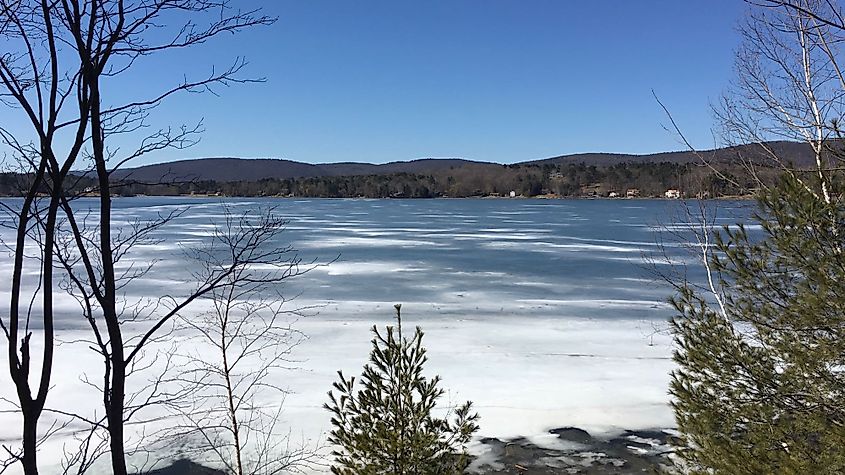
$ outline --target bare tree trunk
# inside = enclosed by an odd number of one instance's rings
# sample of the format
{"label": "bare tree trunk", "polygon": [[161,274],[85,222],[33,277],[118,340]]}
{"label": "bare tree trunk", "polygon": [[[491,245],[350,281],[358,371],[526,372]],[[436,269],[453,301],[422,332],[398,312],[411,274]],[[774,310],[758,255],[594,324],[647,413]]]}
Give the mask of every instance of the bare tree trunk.
{"label": "bare tree trunk", "polygon": [[[226,393],[230,421],[234,442],[235,454],[237,471],[237,475],[244,475],[243,463],[242,446],[240,435],[240,429],[235,404],[235,395],[231,379],[231,369],[228,362],[228,356],[226,350],[223,353],[223,369],[225,377]],[[224,349],[228,346],[225,335],[221,339],[221,344]]]}
{"label": "bare tree trunk", "polygon": [[[255,82],[237,77],[245,62],[239,58],[231,67],[203,78],[166,87],[161,94],[115,106],[101,96],[101,81],[111,81],[130,70],[136,59],[158,52],[201,44],[223,33],[232,33],[254,26],[271,24],[275,19],[257,14],[259,10],[241,11],[225,0],[0,0],[0,36],[12,51],[0,56],[0,84],[5,88],[3,106],[11,96],[38,137],[39,148],[23,145],[0,123],[0,140],[15,151],[24,176],[33,176],[20,211],[14,212],[17,223],[8,325],[0,319],[8,345],[10,374],[16,388],[23,422],[21,462],[27,475],[37,474],[38,425],[50,386],[54,347],[53,294],[55,261],[60,261],[74,286],[84,298],[83,315],[89,324],[104,362],[102,394],[113,474],[127,475],[125,423],[139,408],[127,408],[126,381],[143,349],[159,335],[161,327],[198,297],[215,288],[234,270],[270,256],[254,252],[238,255],[221,270],[211,271],[192,294],[158,317],[151,329],[143,334],[126,336],[121,325],[127,310],[118,306],[120,288],[136,277],[116,273],[115,264],[139,238],[135,235],[126,240],[113,236],[111,221],[111,174],[129,160],[157,150],[190,147],[199,128],[161,129],[143,140],[136,150],[125,157],[114,157],[108,146],[109,136],[138,129],[151,109],[177,92],[207,90],[213,85]],[[31,383],[29,313],[22,313],[25,248],[31,237],[27,234],[34,224],[40,228],[40,294],[44,342],[38,388]],[[85,223],[79,228],[63,183],[83,149],[93,159],[100,195],[97,235],[87,234]],[[53,150],[55,132],[69,130],[70,145],[60,164]],[[72,257],[70,249],[55,249],[57,233],[68,233],[81,258]],[[164,217],[138,231],[145,237],[170,219]],[[48,191],[49,205],[45,211],[38,208],[39,194]],[[71,230],[58,230],[60,212],[64,213]],[[79,107],[78,111],[61,111],[64,104]],[[68,54],[58,55],[57,38]],[[160,35],[149,34],[169,27],[173,31]],[[83,421],[99,428],[99,422],[79,417]],[[183,18],[178,25],[167,24],[175,18]]]}
{"label": "bare tree trunk", "polygon": [[221,322],[221,327],[224,331],[220,331],[220,345],[222,356],[222,369],[225,381],[226,395],[226,400],[228,404],[228,415],[234,442],[236,469],[236,475],[244,475],[243,463],[242,446],[239,423],[235,403],[236,394],[235,394],[232,382],[232,369],[229,363],[228,351],[230,342],[229,343],[228,332],[224,330],[228,327],[231,305],[234,295],[234,288],[230,287],[225,290],[226,299],[221,314],[218,316]]}
{"label": "bare tree trunk", "polygon": [[[99,228],[99,249],[101,257],[102,283],[103,297],[101,303],[103,315],[109,338],[109,358],[111,366],[108,398],[106,409],[110,439],[112,470],[115,475],[126,475],[124,426],[125,408],[126,365],[124,353],[124,343],[116,303],[116,281],[112,245],[110,180],[105,149],[99,83],[99,73],[95,71],[88,79],[90,95],[91,119],[92,149],[100,191]],[[94,71],[95,65],[90,63],[86,69]]]}
{"label": "bare tree trunk", "polygon": [[25,474],[30,475],[38,474],[37,459],[36,460],[37,446],[37,422],[41,412],[32,407],[28,407],[21,412],[23,412],[23,451],[21,461]]}
{"label": "bare tree trunk", "polygon": [[[278,242],[285,223],[269,211],[256,218],[245,215],[233,217],[226,208],[226,227],[215,229],[213,239],[221,244],[216,253],[199,252],[195,256],[199,266],[209,270],[221,267],[224,256],[245,255],[239,242],[249,242],[246,253],[262,257],[266,271],[240,265],[202,298],[213,305],[213,310],[198,315],[182,316],[179,320],[200,344],[210,345],[216,357],[205,359],[205,353],[186,352],[180,355],[185,361],[180,374],[173,379],[193,396],[172,407],[185,423],[172,429],[171,437],[181,443],[187,443],[197,453],[210,455],[225,467],[226,472],[238,475],[283,473],[312,463],[317,456],[317,448],[291,446],[288,433],[278,430],[285,389],[276,385],[272,376],[292,362],[288,359],[292,350],[302,339],[301,334],[292,328],[289,319],[302,315],[299,309],[287,309],[287,302],[277,289],[288,279],[308,271],[311,266],[301,269],[299,258],[290,246],[269,249]],[[280,401],[277,410],[267,410],[261,402],[267,399]],[[254,237],[240,238],[247,229]]]}
{"label": "bare tree trunk", "polygon": [[24,336],[20,342],[20,358],[17,349],[22,274],[23,270],[24,248],[26,244],[27,234],[26,230],[29,225],[29,212],[35,197],[36,189],[44,170],[43,162],[31,191],[25,200],[24,205],[19,216],[12,280],[12,291],[10,305],[9,329],[7,333],[9,358],[9,368],[11,377],[16,388],[23,418],[22,436],[23,442],[23,451],[21,460],[25,474],[34,475],[38,473],[36,460],[37,438],[37,421],[41,411],[33,405],[28,378],[30,361],[29,346],[30,335]]}

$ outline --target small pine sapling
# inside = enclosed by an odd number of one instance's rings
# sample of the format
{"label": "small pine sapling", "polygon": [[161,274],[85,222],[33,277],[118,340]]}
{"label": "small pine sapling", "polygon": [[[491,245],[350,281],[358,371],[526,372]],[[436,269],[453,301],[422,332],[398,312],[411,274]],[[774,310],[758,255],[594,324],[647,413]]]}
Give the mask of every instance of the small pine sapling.
{"label": "small pine sapling", "polygon": [[331,472],[341,475],[380,474],[461,474],[471,462],[465,447],[478,429],[478,414],[471,412],[472,402],[467,402],[440,418],[434,416],[438,401],[446,391],[438,386],[441,380],[439,376],[428,379],[423,374],[423,367],[427,361],[426,350],[422,345],[423,331],[417,327],[412,338],[405,338],[402,331],[401,305],[396,305],[397,327],[388,326],[384,334],[374,326],[370,363],[364,366],[358,390],[355,377],[347,378],[339,371],[339,381],[333,384],[334,390],[328,393],[330,402],[323,406],[331,412],[333,429],[328,439],[336,448],[332,453],[336,460]]}

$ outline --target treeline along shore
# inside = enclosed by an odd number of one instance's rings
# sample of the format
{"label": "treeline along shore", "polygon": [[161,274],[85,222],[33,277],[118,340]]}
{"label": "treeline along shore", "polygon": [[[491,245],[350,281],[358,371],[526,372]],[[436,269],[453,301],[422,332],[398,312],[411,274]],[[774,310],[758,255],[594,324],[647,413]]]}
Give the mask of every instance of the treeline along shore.
{"label": "treeline along shore", "polygon": [[[781,169],[753,163],[771,149],[784,150],[793,157],[798,168],[806,164],[810,153],[803,144],[788,142],[770,143],[718,149],[700,153],[675,152],[647,155],[592,154],[571,155],[513,164],[499,164],[458,159],[426,159],[377,165],[361,163],[339,163],[314,165],[286,160],[221,158],[184,160],[115,171],[113,175],[113,193],[123,196],[184,196],[197,195],[257,197],[382,198],[534,197],[541,196],[578,198],[599,197],[639,197],[710,198],[750,196],[761,182],[772,182],[782,173]],[[0,195],[19,196],[27,183],[27,175],[5,173],[0,176]],[[88,173],[79,172],[72,189],[77,194],[98,194],[96,183]]]}

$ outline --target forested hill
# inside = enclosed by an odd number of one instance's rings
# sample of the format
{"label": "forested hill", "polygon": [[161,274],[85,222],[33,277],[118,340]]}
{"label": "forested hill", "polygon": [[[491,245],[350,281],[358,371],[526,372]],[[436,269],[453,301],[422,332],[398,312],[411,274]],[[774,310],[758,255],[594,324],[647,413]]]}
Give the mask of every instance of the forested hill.
{"label": "forested hill", "polygon": [[[814,156],[807,144],[787,142],[771,142],[762,147],[758,145],[712,150],[696,154],[689,152],[674,152],[646,155],[594,153],[563,156],[506,165],[457,159],[424,159],[383,164],[351,163],[310,164],[280,159],[211,158],[179,161],[123,170],[113,175],[115,192],[121,195],[190,195],[257,196],[408,198],[493,196],[534,196],[543,195],[567,197],[622,196],[662,197],[668,189],[677,189],[682,197],[710,197],[747,195],[757,186],[756,178],[772,181],[781,173],[779,169],[760,167],[755,178],[739,162],[739,158],[765,164],[768,150],[788,159],[800,167],[811,165]],[[7,196],[20,195],[22,176],[0,173],[0,194]],[[77,192],[96,194],[96,183],[83,175],[76,185]]]}
{"label": "forested hill", "polygon": [[810,146],[803,142],[773,141],[760,145],[756,144],[730,147],[700,151],[696,153],[691,151],[679,151],[640,155],[626,154],[589,153],[566,155],[540,160],[528,161],[523,164],[563,164],[580,163],[600,167],[611,166],[620,163],[673,163],[677,164],[700,163],[704,160],[714,164],[736,163],[738,159],[749,160],[765,164],[772,153],[779,157],[788,157],[797,167],[808,167],[814,165],[814,155]]}
{"label": "forested hill", "polygon": [[429,173],[472,164],[476,165],[499,166],[491,163],[476,162],[460,159],[426,159],[380,164],[345,162],[322,164],[310,164],[282,159],[203,158],[149,165],[121,171],[116,178],[144,182],[221,181],[255,181],[265,179],[280,179],[345,176],[382,175],[397,173]]}
{"label": "forested hill", "polygon": [[[147,183],[202,181],[230,182],[275,179],[384,175],[401,173],[412,174],[432,174],[464,167],[468,167],[480,172],[486,169],[490,171],[501,168],[501,164],[460,159],[423,159],[377,164],[346,162],[318,164],[310,164],[282,159],[199,158],[144,166],[125,170],[117,174],[116,178]],[[591,153],[567,155],[544,159],[518,162],[516,166],[582,164],[586,166],[605,167],[621,164],[657,164],[661,163],[684,164],[701,163],[701,157],[715,163],[726,163],[735,161],[738,156],[762,158],[765,152],[758,144],[699,152],[700,157],[689,151],[660,153],[641,155],[601,153]],[[812,152],[807,144],[791,142],[771,142],[765,145],[781,156],[790,156],[798,166],[812,163]]]}

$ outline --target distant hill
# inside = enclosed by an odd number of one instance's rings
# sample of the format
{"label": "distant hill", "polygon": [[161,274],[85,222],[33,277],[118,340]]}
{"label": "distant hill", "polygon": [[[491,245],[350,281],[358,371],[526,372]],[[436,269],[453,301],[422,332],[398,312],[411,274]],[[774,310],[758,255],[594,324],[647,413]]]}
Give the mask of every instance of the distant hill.
{"label": "distant hill", "polygon": [[[469,167],[480,171],[498,169],[504,165],[455,158],[439,159],[423,159],[377,164],[346,162],[319,164],[310,164],[282,159],[198,158],[143,166],[119,171],[114,178],[145,183],[169,183],[191,181],[214,181],[218,182],[257,181],[264,179],[286,179],[398,174],[396,173],[431,174],[457,168]],[[622,163],[663,163],[684,164],[701,162],[700,157],[690,151],[677,151],[642,155],[603,153],[582,153],[521,162],[513,165],[553,165],[582,164],[589,166],[605,167]],[[760,160],[765,160],[766,150],[758,144],[701,151],[700,156],[715,163],[735,162],[738,156]],[[780,141],[764,144],[781,157],[788,157],[798,166],[812,165],[813,157],[810,147],[804,143]]]}
{"label": "distant hill", "polygon": [[779,157],[789,157],[794,164],[800,167],[810,166],[814,164],[814,156],[812,150],[808,144],[802,142],[775,141],[766,143],[762,146],[757,144],[730,147],[701,151],[696,154],[690,151],[681,151],[639,155],[627,154],[597,153],[586,153],[561,156],[527,162],[523,164],[555,164],[581,163],[600,167],[613,165],[619,163],[670,163],[681,164],[701,162],[702,158],[712,163],[729,163],[736,162],[739,157],[765,163],[769,149]]}
{"label": "distant hill", "polygon": [[324,164],[310,164],[282,159],[203,158],[148,165],[119,171],[114,177],[119,179],[149,183],[158,182],[208,181],[226,182],[231,181],[257,181],[263,179],[282,179],[374,175],[383,175],[399,173],[432,173],[468,165],[476,165],[498,167],[502,165],[458,159],[422,159],[403,162],[394,162],[383,164],[374,164],[347,162]]}
{"label": "distant hill", "polygon": [[206,158],[182,160],[122,170],[113,176],[118,179],[145,182],[211,181],[256,181],[267,177],[280,178],[288,178],[318,176],[325,175],[317,165],[279,159]]}
{"label": "distant hill", "polygon": [[[282,159],[202,158],[149,165],[112,173],[114,192],[122,196],[152,195],[161,196],[188,195],[347,198],[414,198],[507,196],[588,197],[632,196],[661,197],[669,190],[677,190],[684,197],[750,196],[763,183],[773,183],[783,173],[779,167],[772,167],[771,153],[801,169],[814,165],[814,156],[808,144],[778,141],[703,151],[698,154],[686,151],[638,155],[630,154],[595,153],[573,154],[509,164],[501,164],[453,158],[433,158],[377,164],[346,162],[311,164]],[[29,178],[12,172],[0,173],[0,196],[20,196]],[[97,194],[98,183],[90,172],[74,183],[77,194]],[[760,164],[752,172],[745,165],[749,160]],[[710,163],[713,167],[703,166],[703,161]]]}

